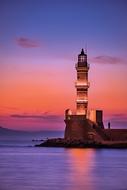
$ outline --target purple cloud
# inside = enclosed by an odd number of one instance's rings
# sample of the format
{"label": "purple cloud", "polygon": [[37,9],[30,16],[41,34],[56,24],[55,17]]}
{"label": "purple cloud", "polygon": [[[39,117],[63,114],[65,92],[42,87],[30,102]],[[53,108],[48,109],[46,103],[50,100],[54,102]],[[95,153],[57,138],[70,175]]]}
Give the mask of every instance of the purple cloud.
{"label": "purple cloud", "polygon": [[52,114],[48,114],[46,113],[45,115],[45,113],[41,115],[26,114],[14,114],[10,115],[10,117],[17,118],[21,119],[19,118],[30,119],[40,119],[50,121],[61,122],[63,120],[63,116],[59,115]]}
{"label": "purple cloud", "polygon": [[113,125],[117,127],[117,126],[121,126],[123,128],[127,128],[127,114],[123,113],[118,113],[120,114],[115,114],[111,115],[109,119]]}
{"label": "purple cloud", "polygon": [[116,122],[121,121],[126,121],[127,123],[127,115],[125,114],[119,113],[121,114],[114,114],[111,116],[111,120]]}
{"label": "purple cloud", "polygon": [[93,58],[93,60],[95,63],[106,64],[126,64],[127,62],[127,61],[121,58],[117,57],[110,56],[104,55],[100,56],[98,56]]}
{"label": "purple cloud", "polygon": [[24,48],[35,48],[40,46],[38,42],[34,40],[24,37],[21,37],[16,39],[16,43],[20,46]]}

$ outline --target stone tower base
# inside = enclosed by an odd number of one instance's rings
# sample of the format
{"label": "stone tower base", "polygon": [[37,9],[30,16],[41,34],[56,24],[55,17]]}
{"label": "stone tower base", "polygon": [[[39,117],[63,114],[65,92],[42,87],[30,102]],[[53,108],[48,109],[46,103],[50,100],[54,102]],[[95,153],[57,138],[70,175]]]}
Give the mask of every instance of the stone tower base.
{"label": "stone tower base", "polygon": [[[65,140],[78,140],[85,141],[89,140],[102,141],[103,139],[102,135],[97,131],[96,130],[96,129],[101,127],[98,126],[93,122],[88,119],[86,119],[84,115],[68,115],[70,116],[66,117],[65,121],[66,125],[65,132],[64,136]],[[100,130],[101,132],[101,129]]]}

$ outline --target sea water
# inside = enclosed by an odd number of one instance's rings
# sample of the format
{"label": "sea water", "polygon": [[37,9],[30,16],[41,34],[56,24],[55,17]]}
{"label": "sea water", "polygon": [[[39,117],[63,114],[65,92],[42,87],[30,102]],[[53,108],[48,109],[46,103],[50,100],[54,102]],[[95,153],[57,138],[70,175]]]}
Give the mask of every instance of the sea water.
{"label": "sea water", "polygon": [[13,137],[3,138],[0,139],[0,190],[127,190],[127,150],[113,149],[94,149],[60,148],[50,148],[34,147],[34,144],[37,144],[41,142],[32,142],[32,137],[28,136],[17,137]]}

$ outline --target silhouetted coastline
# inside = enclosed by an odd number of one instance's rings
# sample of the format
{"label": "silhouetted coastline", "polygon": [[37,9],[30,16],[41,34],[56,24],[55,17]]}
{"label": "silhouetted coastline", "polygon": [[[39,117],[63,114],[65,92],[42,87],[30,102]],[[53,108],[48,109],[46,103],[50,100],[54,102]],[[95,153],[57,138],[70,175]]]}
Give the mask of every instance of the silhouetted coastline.
{"label": "silhouetted coastline", "polygon": [[89,141],[73,140],[66,140],[63,138],[51,138],[53,139],[48,139],[42,143],[34,146],[39,147],[56,147],[73,148],[112,148],[127,149],[127,141],[101,141],[103,142],[95,141]]}

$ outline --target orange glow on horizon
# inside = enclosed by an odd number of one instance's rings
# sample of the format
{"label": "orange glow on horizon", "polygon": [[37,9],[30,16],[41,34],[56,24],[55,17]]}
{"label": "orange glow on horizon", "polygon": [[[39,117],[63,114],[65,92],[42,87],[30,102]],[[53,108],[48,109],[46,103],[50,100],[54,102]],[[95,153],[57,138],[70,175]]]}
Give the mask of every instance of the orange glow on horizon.
{"label": "orange glow on horizon", "polygon": [[[75,87],[76,73],[74,65],[74,61],[66,60],[47,60],[40,59],[38,64],[36,64],[37,60],[30,59],[27,64],[26,60],[21,58],[10,59],[10,64],[8,64],[8,58],[3,64],[3,68],[0,72],[1,79],[0,82],[0,87],[2,90],[0,96],[0,116],[7,116],[13,114],[42,114],[45,112],[58,115],[64,115],[64,111],[69,108],[75,112],[76,106],[76,91]],[[126,104],[127,89],[125,84],[126,82],[126,72],[125,65],[117,66],[118,67],[113,66],[94,64],[91,63],[89,74],[90,87],[88,91],[88,105],[89,109],[102,109],[104,112],[104,114],[121,113],[127,113],[127,102]],[[48,64],[42,64],[51,61],[53,67]],[[116,77],[120,74],[121,72],[121,77]]]}

